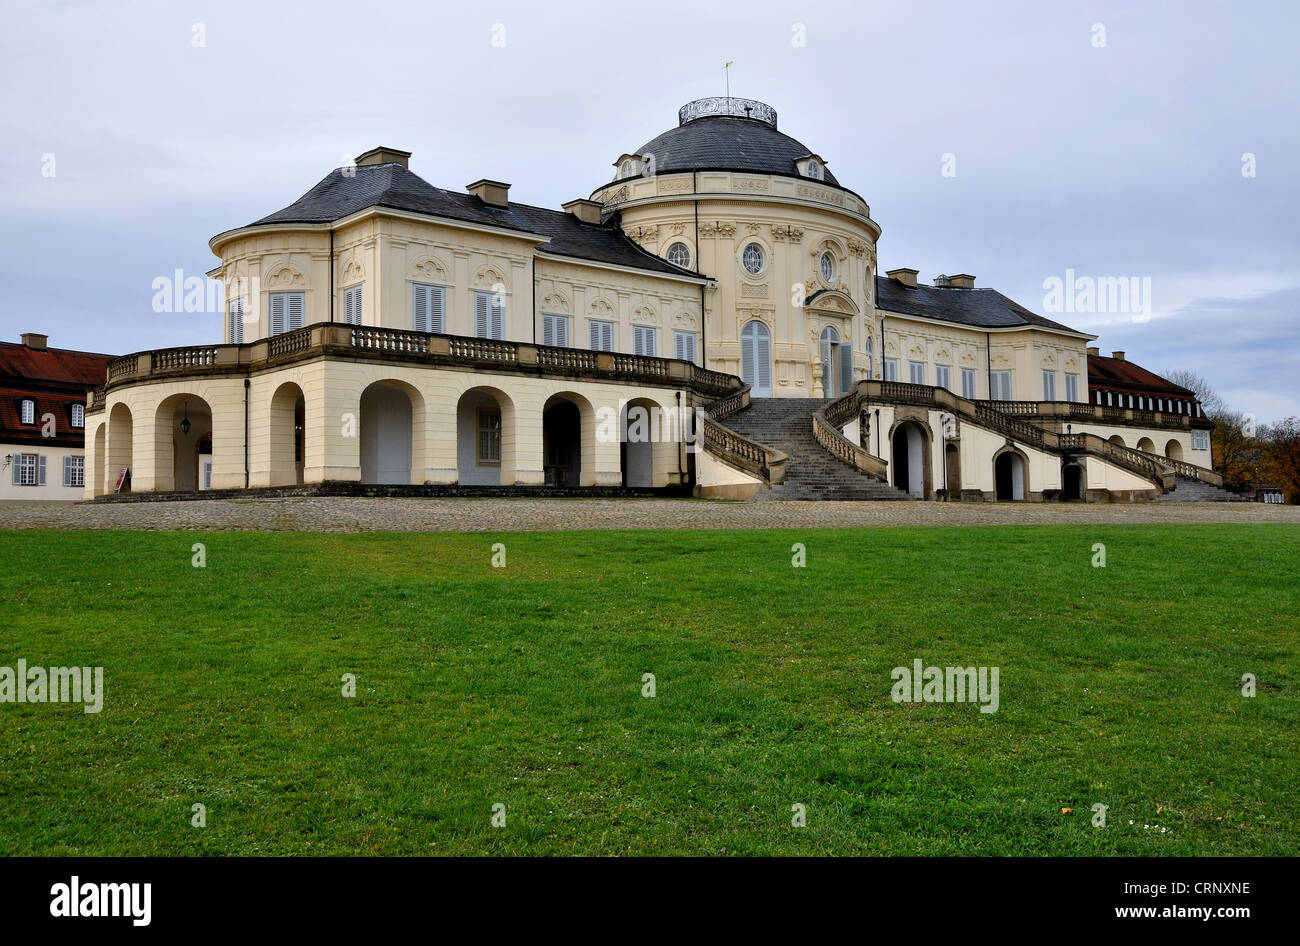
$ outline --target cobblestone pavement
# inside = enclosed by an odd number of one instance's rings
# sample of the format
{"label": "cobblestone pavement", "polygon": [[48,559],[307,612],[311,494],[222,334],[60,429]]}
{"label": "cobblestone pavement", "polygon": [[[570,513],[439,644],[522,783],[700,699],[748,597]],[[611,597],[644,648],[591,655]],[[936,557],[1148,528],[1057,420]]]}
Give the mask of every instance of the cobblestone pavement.
{"label": "cobblestone pavement", "polygon": [[1300,523],[1300,506],[1276,506],[1250,503],[1110,504],[859,502],[820,502],[756,503],[646,499],[392,499],[314,497],[302,498],[91,504],[38,503],[0,506],[0,529],[260,530],[342,532],[377,531],[541,531],[589,529],[770,528],[1159,523]]}

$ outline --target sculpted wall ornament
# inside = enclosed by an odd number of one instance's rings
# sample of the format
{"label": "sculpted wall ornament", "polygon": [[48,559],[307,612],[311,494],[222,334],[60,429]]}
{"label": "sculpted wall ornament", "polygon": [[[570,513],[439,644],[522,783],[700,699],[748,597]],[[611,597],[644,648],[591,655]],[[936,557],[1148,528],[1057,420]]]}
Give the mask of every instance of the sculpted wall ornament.
{"label": "sculpted wall ornament", "polygon": [[545,295],[541,300],[541,309],[550,314],[571,314],[572,310],[568,299],[563,292],[556,290]]}
{"label": "sculpted wall ornament", "polygon": [[765,283],[763,284],[757,284],[741,283],[741,296],[747,298],[768,298],[769,294],[769,285]]}
{"label": "sculpted wall ornament", "polygon": [[802,228],[794,226],[782,225],[772,225],[771,230],[772,237],[774,241],[784,241],[788,239],[794,242],[801,240],[804,232]]}
{"label": "sculpted wall ornament", "polygon": [[342,284],[348,284],[360,281],[364,279],[364,271],[361,265],[355,257],[350,259],[345,267],[342,278]]}
{"label": "sculpted wall ornament", "polygon": [[658,193],[665,193],[685,191],[691,190],[692,186],[691,180],[682,178],[660,178],[657,185],[657,189]]}
{"label": "sculpted wall ornament", "polygon": [[865,256],[868,251],[868,245],[854,238],[850,238],[847,243],[849,253],[860,258]]}
{"label": "sculpted wall ornament", "polygon": [[609,301],[602,297],[597,297],[592,301],[588,307],[588,313],[598,318],[612,317],[615,310]]}
{"label": "sculpted wall ornament", "polygon": [[411,268],[411,275],[416,278],[440,281],[447,281],[447,271],[445,265],[437,258],[426,256],[416,261]]}
{"label": "sculpted wall ornament", "polygon": [[607,194],[604,201],[604,205],[609,205],[619,203],[627,200],[630,192],[628,186],[624,185],[611,194]]}
{"label": "sculpted wall ornament", "polygon": [[632,322],[640,324],[660,324],[660,318],[658,314],[652,307],[643,305],[636,308],[632,314]]}
{"label": "sculpted wall ornament", "polygon": [[490,289],[495,286],[500,285],[505,285],[505,279],[501,273],[491,266],[484,266],[479,269],[474,277],[473,284],[476,288],[483,288]]}
{"label": "sculpted wall ornament", "polygon": [[271,275],[264,281],[269,288],[303,287],[307,284],[302,273],[287,264],[282,264],[272,270]]}
{"label": "sculpted wall ornament", "polygon": [[677,312],[672,320],[675,325],[692,328],[697,327],[698,322],[698,318],[696,314],[683,309]]}

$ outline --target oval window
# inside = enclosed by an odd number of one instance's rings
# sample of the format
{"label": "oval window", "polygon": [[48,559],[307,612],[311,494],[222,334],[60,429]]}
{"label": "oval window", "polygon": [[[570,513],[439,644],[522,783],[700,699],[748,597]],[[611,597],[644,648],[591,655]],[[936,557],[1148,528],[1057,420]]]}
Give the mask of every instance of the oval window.
{"label": "oval window", "polygon": [[762,272],[765,264],[765,255],[762,247],[755,243],[750,243],[745,248],[742,255],[742,262],[746,271],[752,275],[757,275]]}

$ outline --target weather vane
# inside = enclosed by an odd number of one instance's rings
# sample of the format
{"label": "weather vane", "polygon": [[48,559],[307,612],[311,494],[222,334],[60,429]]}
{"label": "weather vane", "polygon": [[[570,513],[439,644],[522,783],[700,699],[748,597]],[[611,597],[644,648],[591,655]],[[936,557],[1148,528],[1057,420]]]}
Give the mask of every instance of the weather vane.
{"label": "weather vane", "polygon": [[735,61],[727,61],[724,65],[724,70],[726,77],[726,97],[728,100],[728,112],[730,108],[729,103],[730,96],[729,87],[729,71],[734,62]]}

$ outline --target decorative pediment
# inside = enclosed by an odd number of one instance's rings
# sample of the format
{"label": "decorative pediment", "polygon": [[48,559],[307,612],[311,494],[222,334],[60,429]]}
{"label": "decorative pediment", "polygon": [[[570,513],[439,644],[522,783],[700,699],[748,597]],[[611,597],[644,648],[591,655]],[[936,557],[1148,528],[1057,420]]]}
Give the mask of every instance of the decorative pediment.
{"label": "decorative pediment", "polygon": [[613,305],[606,299],[599,297],[592,301],[588,307],[588,312],[589,316],[602,319],[607,318],[613,318],[615,311]]}
{"label": "decorative pediment", "polygon": [[302,273],[288,264],[280,264],[270,270],[269,274],[263,281],[267,289],[300,288],[306,287],[306,280]]}
{"label": "decorative pediment", "polygon": [[549,314],[562,314],[567,315],[572,313],[570,301],[564,293],[558,290],[554,290],[543,296],[540,303],[541,310]]}
{"label": "decorative pediment", "polygon": [[346,285],[364,280],[364,271],[359,261],[354,256],[347,262],[342,275],[342,284]]}
{"label": "decorative pediment", "polygon": [[1064,369],[1068,372],[1074,372],[1078,370],[1078,364],[1077,359],[1073,356],[1069,356],[1064,363]]}
{"label": "decorative pediment", "polygon": [[999,353],[993,356],[991,360],[992,367],[1001,370],[1010,369],[1012,365],[1011,360],[1004,354]]}
{"label": "decorative pediment", "polygon": [[939,364],[950,364],[952,359],[950,351],[946,347],[942,347],[935,353],[935,361]]}
{"label": "decorative pediment", "polygon": [[925,361],[925,353],[923,348],[918,344],[914,344],[908,351],[908,356],[911,360],[918,361]]}
{"label": "decorative pediment", "polygon": [[1042,359],[1042,365],[1044,369],[1055,369],[1057,362],[1055,353],[1049,350],[1050,351],[1045,352]]}
{"label": "decorative pediment", "polygon": [[424,256],[415,261],[410,268],[410,274],[413,278],[441,282],[449,282],[447,266],[436,257]]}
{"label": "decorative pediment", "polygon": [[636,308],[632,314],[632,319],[633,323],[642,324],[660,324],[660,316],[652,306],[643,305]]}
{"label": "decorative pediment", "polygon": [[677,312],[673,318],[673,324],[677,326],[692,328],[698,328],[698,318],[696,314],[683,309]]}
{"label": "decorative pediment", "polygon": [[975,359],[972,353],[966,351],[960,358],[959,363],[962,367],[973,368],[975,365]]}
{"label": "decorative pediment", "polygon": [[842,316],[854,316],[859,314],[859,308],[848,294],[838,289],[824,289],[810,295],[805,301],[804,308],[820,313]]}
{"label": "decorative pediment", "polygon": [[473,280],[473,284],[476,288],[487,289],[493,289],[498,286],[505,286],[505,281],[504,277],[494,266],[484,266],[477,271]]}

